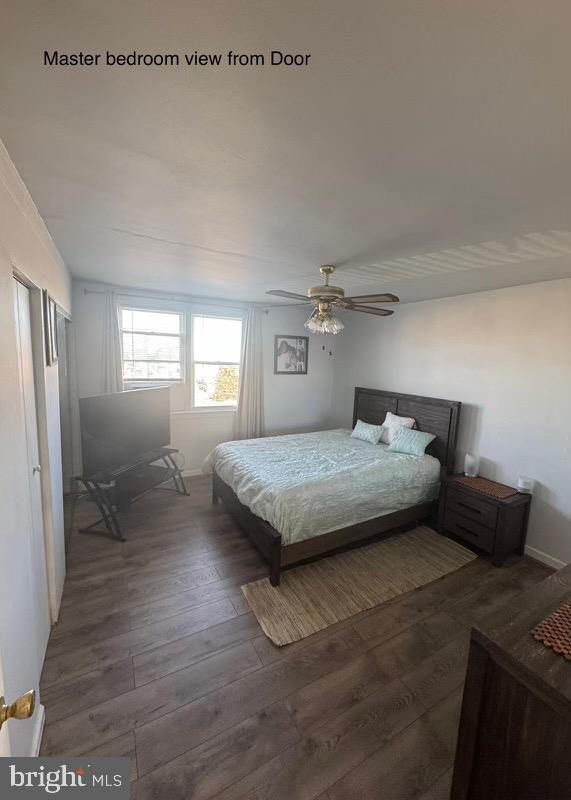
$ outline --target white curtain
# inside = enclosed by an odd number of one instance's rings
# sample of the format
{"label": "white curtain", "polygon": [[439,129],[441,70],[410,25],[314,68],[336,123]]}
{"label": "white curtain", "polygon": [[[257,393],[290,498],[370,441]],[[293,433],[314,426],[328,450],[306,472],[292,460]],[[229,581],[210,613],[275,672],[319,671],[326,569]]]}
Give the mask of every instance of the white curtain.
{"label": "white curtain", "polygon": [[248,307],[244,319],[243,328],[238,406],[234,426],[234,435],[236,439],[244,439],[262,437],[264,433],[263,377],[262,316],[263,311],[255,307]]}
{"label": "white curtain", "polygon": [[112,290],[106,289],[104,293],[103,340],[102,388],[104,393],[113,393],[123,391],[122,370],[122,351],[120,337],[118,315],[119,311],[116,296]]}

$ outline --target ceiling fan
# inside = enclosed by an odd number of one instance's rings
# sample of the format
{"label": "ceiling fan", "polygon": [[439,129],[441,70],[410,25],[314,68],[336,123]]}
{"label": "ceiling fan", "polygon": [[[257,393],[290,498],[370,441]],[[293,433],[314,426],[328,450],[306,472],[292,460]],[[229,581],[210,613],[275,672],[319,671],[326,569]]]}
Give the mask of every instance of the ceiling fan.
{"label": "ceiling fan", "polygon": [[307,289],[307,295],[298,294],[281,290],[269,290],[266,294],[300,301],[304,304],[313,305],[314,309],[304,326],[312,332],[326,334],[337,334],[343,330],[345,326],[333,313],[334,307],[381,316],[388,316],[394,314],[392,310],[374,307],[370,307],[369,304],[383,304],[399,302],[399,298],[393,294],[374,294],[346,297],[343,288],[329,285],[329,277],[336,267],[329,265],[320,266],[320,271],[325,277],[325,284]]}

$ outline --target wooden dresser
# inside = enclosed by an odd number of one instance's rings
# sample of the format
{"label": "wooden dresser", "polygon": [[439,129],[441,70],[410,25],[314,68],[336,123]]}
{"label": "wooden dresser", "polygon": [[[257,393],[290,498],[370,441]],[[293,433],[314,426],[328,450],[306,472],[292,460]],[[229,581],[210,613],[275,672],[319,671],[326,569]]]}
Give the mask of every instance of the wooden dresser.
{"label": "wooden dresser", "polygon": [[[500,499],[462,484],[462,476],[449,476],[442,486],[439,504],[439,532],[459,540],[482,553],[490,556],[494,564],[499,566],[512,554],[523,555],[531,500],[531,495],[518,493],[504,499]],[[501,487],[492,481],[485,481],[489,485]]]}
{"label": "wooden dresser", "polygon": [[503,607],[481,628],[473,628],[455,762],[451,800],[569,800],[571,796],[571,663],[532,637],[531,630],[565,601],[571,599],[571,564],[518,597],[516,601]]}

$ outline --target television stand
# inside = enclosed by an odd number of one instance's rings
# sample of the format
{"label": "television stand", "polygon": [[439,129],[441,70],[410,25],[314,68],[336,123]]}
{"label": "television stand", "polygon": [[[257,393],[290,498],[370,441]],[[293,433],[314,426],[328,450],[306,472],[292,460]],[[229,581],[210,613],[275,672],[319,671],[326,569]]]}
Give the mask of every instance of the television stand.
{"label": "television stand", "polygon": [[[80,476],[76,479],[83,484],[89,496],[95,503],[101,515],[95,522],[78,530],[83,533],[95,533],[109,536],[120,541],[125,541],[117,516],[118,512],[129,508],[131,504],[151,491],[172,480],[173,488],[163,487],[163,491],[171,491],[183,495],[188,495],[181,472],[173,457],[179,451],[173,448],[161,447],[146,453],[129,463],[88,476]],[[102,522],[104,527],[98,527]]]}

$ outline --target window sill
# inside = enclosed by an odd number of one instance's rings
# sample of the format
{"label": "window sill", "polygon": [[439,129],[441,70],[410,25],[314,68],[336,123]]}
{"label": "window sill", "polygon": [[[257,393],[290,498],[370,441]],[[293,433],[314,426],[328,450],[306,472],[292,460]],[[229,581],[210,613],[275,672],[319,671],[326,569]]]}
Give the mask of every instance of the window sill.
{"label": "window sill", "polygon": [[179,386],[184,385],[182,381],[173,380],[160,382],[156,381],[138,381],[136,382],[123,380],[123,384],[124,390],[131,390],[147,388],[169,388],[175,386]]}
{"label": "window sill", "polygon": [[170,414],[178,416],[183,415],[200,415],[204,414],[209,415],[233,415],[236,413],[237,407],[233,406],[234,407],[208,407],[179,410],[171,410]]}

